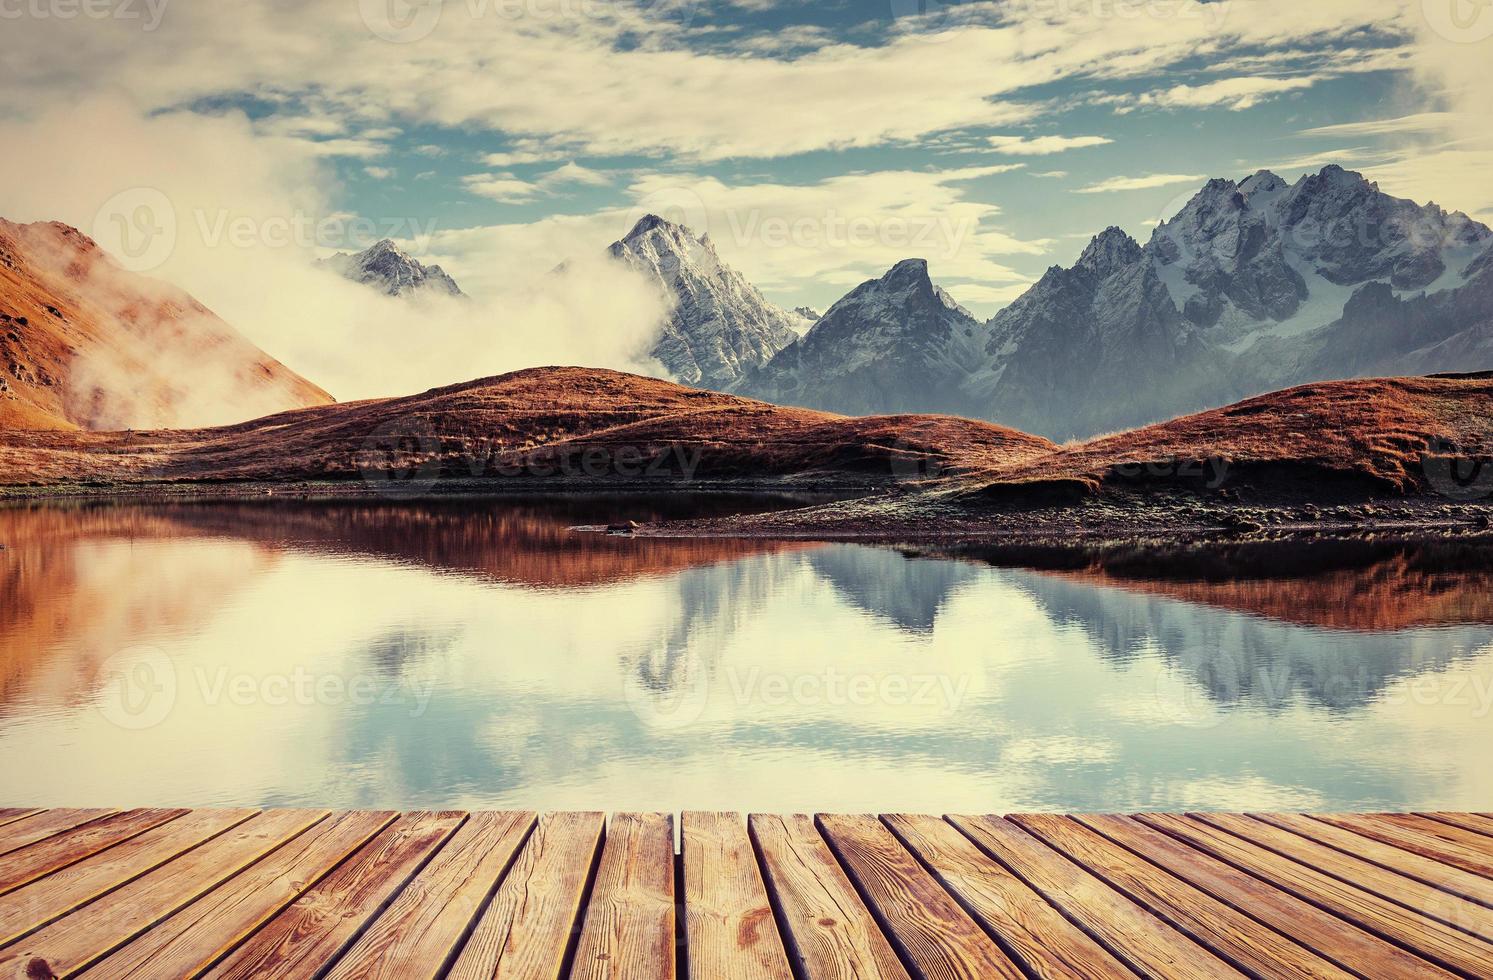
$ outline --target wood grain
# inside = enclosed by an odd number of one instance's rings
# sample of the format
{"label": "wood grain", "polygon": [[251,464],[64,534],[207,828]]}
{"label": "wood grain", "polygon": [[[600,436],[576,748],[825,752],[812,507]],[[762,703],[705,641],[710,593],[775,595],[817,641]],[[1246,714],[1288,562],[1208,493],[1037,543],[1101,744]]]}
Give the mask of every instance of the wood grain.
{"label": "wood grain", "polygon": [[1284,829],[1239,815],[1219,814],[1199,814],[1194,817],[1356,887],[1391,900],[1427,916],[1476,934],[1485,939],[1493,937],[1493,911],[1439,888],[1291,833]]}
{"label": "wood grain", "polygon": [[97,853],[187,813],[185,809],[142,809],[124,812],[52,837],[5,856],[0,862],[0,896],[32,881],[87,858]]}
{"label": "wood grain", "polygon": [[1244,969],[1262,976],[1346,979],[1354,975],[1323,958],[1281,933],[1273,930],[1128,851],[1070,817],[1046,815],[1011,816],[1014,821],[1144,907],[1158,914],[1205,946]]}
{"label": "wood grain", "polygon": [[154,828],[116,846],[40,879],[0,897],[0,947],[7,946],[28,933],[136,878],[254,816],[256,810],[200,810]]}
{"label": "wood grain", "polygon": [[875,816],[822,815],[818,821],[826,839],[867,900],[880,925],[921,976],[930,980],[994,978],[1024,978],[1024,974]]}
{"label": "wood grain", "polygon": [[1130,971],[1026,884],[990,858],[952,824],[933,816],[899,814],[883,817],[890,829],[930,870],[934,877],[1033,975],[1042,978],[1074,977],[1090,980],[1126,975]]}
{"label": "wood grain", "polygon": [[676,977],[673,826],[671,817],[663,814],[620,813],[613,816],[607,831],[603,851],[585,916],[571,977],[595,980],[643,978],[671,980]]}
{"label": "wood grain", "polygon": [[474,812],[424,868],[412,878],[387,910],[379,916],[327,974],[328,980],[383,978],[390,980],[414,980],[438,977],[445,971],[467,933],[536,822],[536,814],[525,811]]}
{"label": "wood grain", "polygon": [[1493,908],[1493,881],[1464,870],[1303,815],[1270,813],[1250,815],[1255,819],[1270,823],[1362,859]]}
{"label": "wood grain", "polygon": [[908,973],[816,829],[813,818],[802,814],[784,817],[753,814],[749,821],[749,831],[764,866],[766,883],[780,910],[788,951],[808,980],[871,980],[875,978],[907,979]]}
{"label": "wood grain", "polygon": [[326,819],[226,881],[93,966],[88,972],[90,980],[141,980],[164,976],[194,976],[233,948],[396,818],[394,813],[350,811]]}
{"label": "wood grain", "polygon": [[1243,977],[1242,973],[1207,952],[1192,939],[1066,859],[1011,822],[998,817],[959,817],[949,818],[986,851],[1017,874],[1122,959],[1130,963],[1144,975],[1195,980],[1213,977]]}
{"label": "wood grain", "polygon": [[741,814],[688,812],[683,815],[682,839],[689,974],[692,980],[712,980],[718,976],[747,980],[791,980],[792,975],[752,846]]}
{"label": "wood grain", "polygon": [[1479,940],[1394,903],[1236,837],[1199,820],[1173,815],[1145,814],[1140,819],[1304,899],[1415,952],[1453,971],[1479,976],[1493,972],[1493,949]]}
{"label": "wood grain", "polygon": [[370,841],[331,874],[312,887],[205,975],[216,980],[248,980],[265,977],[299,980],[316,976],[340,954],[458,828],[466,815],[453,811],[408,813]]}
{"label": "wood grain", "polygon": [[0,826],[0,857],[29,845],[108,816],[118,811],[107,809],[53,809],[40,812],[18,821]]}
{"label": "wood grain", "polygon": [[156,924],[325,817],[327,811],[277,810],[260,814],[58,920],[0,952],[0,976],[36,959],[46,962],[58,977],[70,977]]}
{"label": "wood grain", "polygon": [[1134,853],[1141,855],[1222,902],[1293,938],[1330,960],[1365,977],[1381,978],[1452,977],[1450,973],[1293,895],[1171,837],[1131,817],[1081,815],[1075,818]]}
{"label": "wood grain", "polygon": [[448,980],[560,980],[566,954],[580,926],[582,900],[594,866],[605,826],[604,813],[556,813],[542,817],[454,964]]}
{"label": "wood grain", "polygon": [[1493,839],[1440,822],[1416,818],[1403,819],[1393,815],[1325,814],[1314,818],[1428,858],[1484,876],[1493,877]]}

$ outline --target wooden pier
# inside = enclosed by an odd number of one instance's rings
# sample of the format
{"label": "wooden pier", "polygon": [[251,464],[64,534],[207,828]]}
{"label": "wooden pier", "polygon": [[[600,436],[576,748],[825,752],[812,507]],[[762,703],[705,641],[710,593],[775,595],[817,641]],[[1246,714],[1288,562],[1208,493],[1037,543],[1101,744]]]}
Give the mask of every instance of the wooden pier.
{"label": "wooden pier", "polygon": [[671,815],[586,813],[0,809],[0,977],[193,977],[578,978],[734,980],[1093,977],[1493,977],[1493,817],[1458,813],[1404,815],[852,816],[683,815],[680,854]]}

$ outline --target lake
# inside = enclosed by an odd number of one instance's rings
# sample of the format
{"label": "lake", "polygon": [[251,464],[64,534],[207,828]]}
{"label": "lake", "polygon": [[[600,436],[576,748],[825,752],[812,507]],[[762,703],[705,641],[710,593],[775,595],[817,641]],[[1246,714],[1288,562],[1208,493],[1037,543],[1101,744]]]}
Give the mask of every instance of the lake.
{"label": "lake", "polygon": [[1382,545],[1292,557],[1207,555],[1176,563],[1069,560],[1057,568],[1002,567],[977,554],[941,558],[874,546],[742,540],[642,539],[572,530],[574,525],[782,506],[773,500],[567,498],[562,500],[302,501],[10,505],[0,510],[0,805],[310,805],[340,807],[935,812],[1182,810],[1489,809],[1493,793],[1487,750],[1493,730],[1493,557],[1473,552]]}

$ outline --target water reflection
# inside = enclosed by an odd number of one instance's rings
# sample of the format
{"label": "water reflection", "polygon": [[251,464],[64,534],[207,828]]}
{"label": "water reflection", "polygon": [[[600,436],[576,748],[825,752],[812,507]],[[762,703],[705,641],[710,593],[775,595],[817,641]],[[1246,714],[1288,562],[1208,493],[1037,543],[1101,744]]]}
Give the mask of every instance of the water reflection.
{"label": "water reflection", "polygon": [[436,504],[293,503],[1,508],[0,520],[0,768],[11,775],[7,804],[259,803],[385,806],[940,810],[1488,806],[1493,790],[1480,762],[1493,702],[1488,555],[1398,545],[1311,550],[1307,576],[1281,577],[1279,556],[1067,556],[1052,570],[990,565],[991,556],[921,557],[883,548],[755,541],[641,540],[571,532],[570,525],[743,505],[739,502],[447,501]]}

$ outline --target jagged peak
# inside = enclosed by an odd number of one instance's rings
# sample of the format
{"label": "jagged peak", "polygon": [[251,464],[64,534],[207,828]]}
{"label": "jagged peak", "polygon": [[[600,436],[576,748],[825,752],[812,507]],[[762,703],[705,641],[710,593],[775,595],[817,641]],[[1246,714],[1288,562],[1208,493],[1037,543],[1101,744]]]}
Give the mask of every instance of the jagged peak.
{"label": "jagged peak", "polygon": [[1270,193],[1286,189],[1289,185],[1286,181],[1268,169],[1262,169],[1239,183],[1237,189],[1247,197],[1257,193]]}
{"label": "jagged peak", "polygon": [[927,260],[920,258],[908,258],[898,262],[880,278],[883,282],[890,283],[896,281],[912,280],[917,279],[929,281],[931,288],[931,281],[928,271]]}
{"label": "jagged peak", "polygon": [[1076,267],[1091,271],[1101,276],[1106,276],[1119,268],[1132,264],[1142,257],[1142,246],[1119,226],[1111,226],[1092,239],[1076,263]]}

